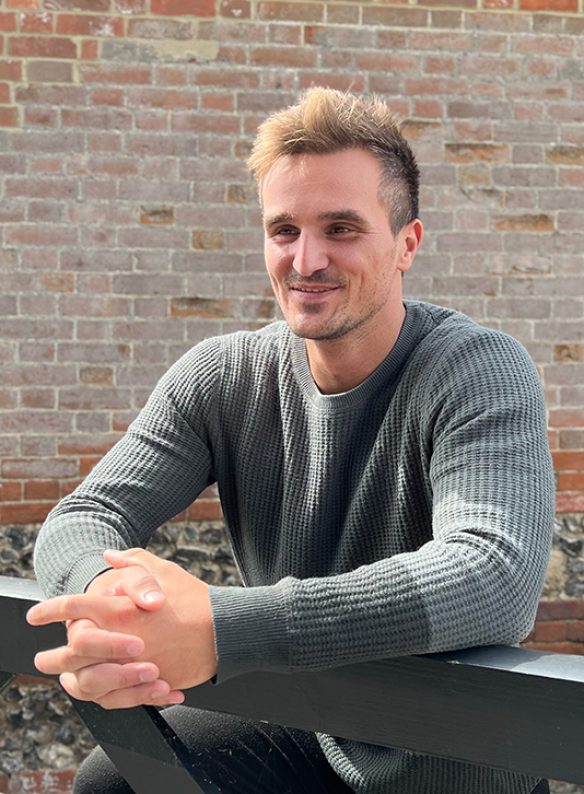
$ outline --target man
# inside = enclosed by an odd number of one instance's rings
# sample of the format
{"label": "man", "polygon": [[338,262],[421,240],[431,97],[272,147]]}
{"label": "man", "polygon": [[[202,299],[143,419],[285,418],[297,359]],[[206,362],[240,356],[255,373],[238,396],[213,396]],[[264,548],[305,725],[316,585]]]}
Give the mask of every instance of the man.
{"label": "man", "polygon": [[[249,162],[258,183],[263,215],[266,266],[285,320],[258,332],[243,332],[209,340],[192,349],[164,376],[127,435],[52,513],[37,540],[36,572],[48,595],[60,596],[32,609],[31,623],[69,620],[69,646],[39,654],[38,668],[58,674],[69,694],[111,707],[182,702],[181,690],[216,676],[218,682],[251,670],[305,671],[378,658],[521,640],[531,628],[546,568],[553,513],[553,486],[542,397],[537,375],[525,351],[506,335],[480,327],[465,316],[427,303],[403,301],[402,278],[412,264],[423,233],[418,214],[418,168],[386,105],[323,89],[313,89],[297,105],[269,118],[261,127]],[[174,707],[165,712],[207,777],[228,792],[398,792],[402,794],[524,794],[549,790],[534,778],[334,738],[254,724]],[[227,528],[246,588],[209,587],[172,564],[134,547],[144,547],[156,527],[182,510],[211,482],[218,482]],[[81,769],[75,791],[129,791],[98,752]]]}

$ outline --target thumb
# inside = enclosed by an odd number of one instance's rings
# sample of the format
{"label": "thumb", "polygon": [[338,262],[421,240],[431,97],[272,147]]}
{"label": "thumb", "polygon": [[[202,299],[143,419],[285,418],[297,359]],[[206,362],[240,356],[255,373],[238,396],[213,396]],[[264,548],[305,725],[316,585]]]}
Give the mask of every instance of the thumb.
{"label": "thumb", "polygon": [[121,551],[117,550],[106,550],[103,555],[106,562],[119,571],[124,568],[123,573],[117,580],[113,588],[113,595],[127,595],[139,607],[145,610],[154,611],[162,607],[166,601],[166,596],[159,581],[148,569],[139,558],[142,555],[136,554],[136,550]]}

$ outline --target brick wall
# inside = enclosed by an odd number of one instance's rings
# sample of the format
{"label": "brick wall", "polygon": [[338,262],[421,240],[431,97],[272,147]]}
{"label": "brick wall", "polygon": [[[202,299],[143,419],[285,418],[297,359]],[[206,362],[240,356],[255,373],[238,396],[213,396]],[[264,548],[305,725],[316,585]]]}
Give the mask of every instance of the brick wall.
{"label": "brick wall", "polygon": [[[57,498],[71,490],[123,431],[162,372],[188,347],[209,334],[262,325],[276,310],[263,271],[255,195],[243,163],[256,127],[268,112],[293,100],[300,88],[321,84],[381,94],[405,119],[405,127],[423,170],[422,215],[427,227],[426,241],[407,283],[408,294],[459,307],[481,321],[510,331],[526,345],[540,369],[550,410],[550,435],[558,476],[558,511],[584,512],[584,0],[459,0],[406,3],[216,0],[5,0],[0,15],[1,314],[0,446],[2,485],[1,525],[40,521]],[[218,506],[211,491],[189,511],[191,517],[217,518]]]}

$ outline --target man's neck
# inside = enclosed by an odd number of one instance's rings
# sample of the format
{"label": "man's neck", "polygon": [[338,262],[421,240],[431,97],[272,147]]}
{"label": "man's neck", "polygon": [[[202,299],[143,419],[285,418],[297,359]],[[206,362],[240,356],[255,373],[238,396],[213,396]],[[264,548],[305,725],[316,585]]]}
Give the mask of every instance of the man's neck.
{"label": "man's neck", "polygon": [[372,335],[371,333],[359,333],[360,329],[347,336],[332,340],[306,340],[306,351],[311,374],[320,392],[324,394],[337,394],[346,392],[356,387],[368,378],[387,357],[395,345],[405,318],[405,310],[402,304],[400,313],[390,327],[386,327],[383,332]]}

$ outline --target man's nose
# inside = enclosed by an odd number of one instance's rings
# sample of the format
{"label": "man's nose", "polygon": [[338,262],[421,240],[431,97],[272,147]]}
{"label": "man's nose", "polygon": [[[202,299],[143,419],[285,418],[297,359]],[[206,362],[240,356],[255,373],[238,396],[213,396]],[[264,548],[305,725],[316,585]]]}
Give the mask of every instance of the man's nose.
{"label": "man's nose", "polygon": [[301,275],[307,277],[320,270],[326,269],[329,264],[329,259],[326,250],[325,241],[305,233],[300,233],[296,240],[293,252],[293,267],[296,272]]}

